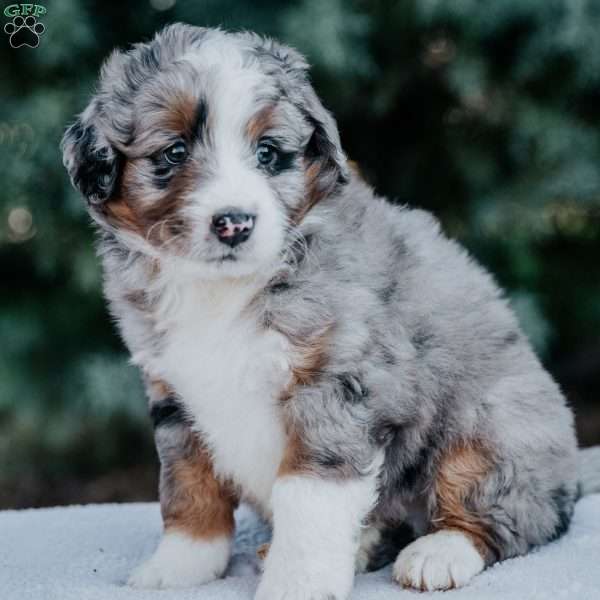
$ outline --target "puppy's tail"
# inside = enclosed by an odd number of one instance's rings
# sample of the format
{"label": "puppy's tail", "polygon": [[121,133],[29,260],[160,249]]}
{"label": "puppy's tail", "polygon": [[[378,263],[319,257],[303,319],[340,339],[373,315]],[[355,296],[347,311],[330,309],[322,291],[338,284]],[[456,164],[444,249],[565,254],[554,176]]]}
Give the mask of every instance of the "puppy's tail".
{"label": "puppy's tail", "polygon": [[600,445],[589,448],[579,450],[579,472],[580,490],[582,496],[594,493],[600,493]]}

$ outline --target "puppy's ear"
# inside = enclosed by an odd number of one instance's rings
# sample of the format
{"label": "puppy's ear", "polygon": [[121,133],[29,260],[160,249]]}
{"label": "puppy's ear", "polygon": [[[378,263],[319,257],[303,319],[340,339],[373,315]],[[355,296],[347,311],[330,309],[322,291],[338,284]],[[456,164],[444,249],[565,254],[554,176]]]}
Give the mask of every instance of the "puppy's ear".
{"label": "puppy's ear", "polygon": [[349,172],[346,156],[342,148],[336,123],[333,117],[324,107],[310,84],[307,80],[303,90],[303,104],[300,108],[304,113],[307,120],[314,128],[313,132],[305,150],[305,157],[307,164],[307,168],[313,187],[312,193],[316,194],[319,198],[327,195],[349,181]]}
{"label": "puppy's ear", "polygon": [[116,193],[120,176],[122,157],[118,151],[102,136],[95,122],[95,109],[93,103],[65,132],[61,144],[63,155],[63,161],[73,184],[87,200],[90,205],[98,207],[109,199]]}

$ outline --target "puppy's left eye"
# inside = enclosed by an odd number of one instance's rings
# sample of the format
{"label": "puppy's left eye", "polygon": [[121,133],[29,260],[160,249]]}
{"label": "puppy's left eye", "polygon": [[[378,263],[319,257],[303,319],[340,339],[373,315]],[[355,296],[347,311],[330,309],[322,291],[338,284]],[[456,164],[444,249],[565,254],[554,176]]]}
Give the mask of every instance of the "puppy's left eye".
{"label": "puppy's left eye", "polygon": [[270,167],[274,166],[277,161],[279,155],[277,149],[274,145],[264,142],[258,145],[256,154],[259,164],[264,167]]}
{"label": "puppy's left eye", "polygon": [[188,156],[188,152],[186,146],[183,142],[177,142],[166,149],[163,154],[168,163],[175,165],[182,163]]}

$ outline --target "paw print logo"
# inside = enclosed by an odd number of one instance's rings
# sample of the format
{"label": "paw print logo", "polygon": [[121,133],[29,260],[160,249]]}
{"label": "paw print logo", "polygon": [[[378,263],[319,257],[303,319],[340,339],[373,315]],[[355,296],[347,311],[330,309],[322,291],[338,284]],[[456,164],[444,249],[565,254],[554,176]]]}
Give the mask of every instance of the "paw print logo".
{"label": "paw print logo", "polygon": [[40,37],[45,32],[45,26],[32,15],[25,17],[19,16],[15,16],[11,22],[5,24],[4,30],[9,36],[9,42],[12,48],[18,48],[23,46],[27,46],[31,48],[35,48],[39,45]]}

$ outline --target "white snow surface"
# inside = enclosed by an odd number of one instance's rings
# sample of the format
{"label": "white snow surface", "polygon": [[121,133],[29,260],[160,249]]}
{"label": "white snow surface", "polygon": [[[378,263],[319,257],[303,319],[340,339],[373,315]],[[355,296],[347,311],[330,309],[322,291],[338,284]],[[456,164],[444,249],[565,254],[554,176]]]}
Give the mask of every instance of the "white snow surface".
{"label": "white snow surface", "polygon": [[[193,589],[152,591],[133,589],[124,583],[133,567],[151,554],[160,537],[161,522],[158,504],[115,504],[0,512],[0,599],[9,600],[252,600],[258,582],[256,548],[268,538],[269,532],[246,506],[237,511],[238,530],[232,563],[226,578]],[[421,600],[434,595],[447,600],[549,600],[600,600],[600,494],[583,498],[578,504],[570,530],[563,538],[526,556],[506,561],[487,570],[465,588],[448,592],[422,593],[403,590],[391,581],[391,567],[356,577],[352,600]]]}

